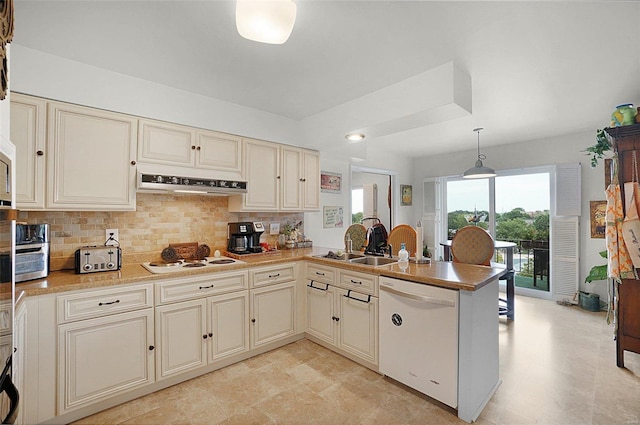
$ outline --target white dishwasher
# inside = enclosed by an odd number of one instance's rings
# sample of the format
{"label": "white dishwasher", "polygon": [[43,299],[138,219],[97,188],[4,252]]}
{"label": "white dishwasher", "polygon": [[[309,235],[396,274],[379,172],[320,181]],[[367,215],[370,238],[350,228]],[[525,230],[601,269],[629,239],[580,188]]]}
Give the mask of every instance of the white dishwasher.
{"label": "white dishwasher", "polygon": [[380,372],[456,409],[458,402],[458,305],[459,291],[385,277],[381,277],[379,283],[380,290],[379,301],[379,327],[380,331],[379,364]]}

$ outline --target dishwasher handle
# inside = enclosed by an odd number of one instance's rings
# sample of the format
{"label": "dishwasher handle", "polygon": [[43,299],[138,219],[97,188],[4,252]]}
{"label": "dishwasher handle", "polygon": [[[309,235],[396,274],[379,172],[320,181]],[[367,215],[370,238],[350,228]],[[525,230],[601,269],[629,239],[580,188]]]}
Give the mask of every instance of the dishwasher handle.
{"label": "dishwasher handle", "polygon": [[419,301],[427,303],[441,305],[446,306],[455,307],[455,301],[440,298],[421,295],[403,291],[389,286],[384,285],[380,285],[380,290],[381,290],[413,300]]}

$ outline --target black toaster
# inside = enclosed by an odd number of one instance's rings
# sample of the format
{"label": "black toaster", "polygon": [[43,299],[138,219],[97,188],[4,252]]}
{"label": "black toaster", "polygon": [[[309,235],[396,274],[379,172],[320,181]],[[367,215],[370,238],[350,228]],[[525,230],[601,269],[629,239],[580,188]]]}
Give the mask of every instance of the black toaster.
{"label": "black toaster", "polygon": [[81,274],[88,273],[120,270],[122,263],[122,253],[120,247],[110,246],[85,246],[76,250],[75,255],[75,273]]}

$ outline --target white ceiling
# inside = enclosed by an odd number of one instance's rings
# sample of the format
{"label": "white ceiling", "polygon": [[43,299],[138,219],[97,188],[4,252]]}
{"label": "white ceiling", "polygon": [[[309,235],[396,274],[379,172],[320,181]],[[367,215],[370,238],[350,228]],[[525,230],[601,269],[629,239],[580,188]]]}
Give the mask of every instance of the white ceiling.
{"label": "white ceiling", "polygon": [[[297,20],[291,38],[283,45],[269,45],[244,40],[235,31],[235,1],[42,1],[16,0],[14,43],[87,64],[305,122],[332,115],[340,106],[452,61],[472,79],[472,111],[470,115],[366,140],[369,147],[392,147],[399,154],[443,153],[476,148],[475,127],[485,127],[481,140],[483,146],[504,144],[602,128],[616,104],[640,101],[640,2],[531,2],[339,1],[297,0]],[[326,143],[344,143],[343,134],[334,134]],[[340,128],[350,126],[349,116],[341,116]],[[429,97],[429,93],[417,92],[413,96]]]}

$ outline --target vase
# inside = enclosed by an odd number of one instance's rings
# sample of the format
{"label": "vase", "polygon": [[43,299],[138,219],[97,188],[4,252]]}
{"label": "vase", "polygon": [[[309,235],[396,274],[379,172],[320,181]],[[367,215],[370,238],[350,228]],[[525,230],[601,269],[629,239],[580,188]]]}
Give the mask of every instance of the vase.
{"label": "vase", "polygon": [[610,127],[614,127],[630,125],[634,124],[637,112],[637,111],[633,106],[633,104],[623,104],[617,106],[615,111],[611,115],[611,120]]}

